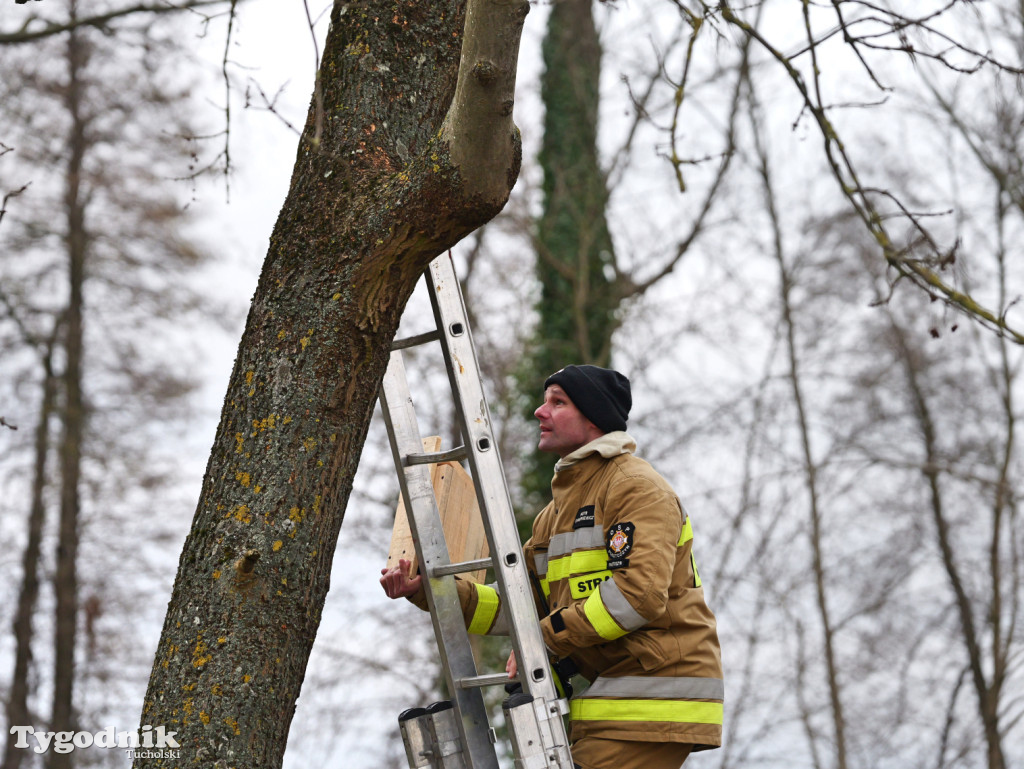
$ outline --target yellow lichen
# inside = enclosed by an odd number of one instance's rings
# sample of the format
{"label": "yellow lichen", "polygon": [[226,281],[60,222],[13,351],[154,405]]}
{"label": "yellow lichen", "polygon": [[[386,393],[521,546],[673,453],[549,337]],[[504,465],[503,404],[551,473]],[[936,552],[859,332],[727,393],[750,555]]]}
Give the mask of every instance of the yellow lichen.
{"label": "yellow lichen", "polygon": [[249,509],[245,504],[238,506],[225,517],[233,517],[237,520],[244,523],[251,523],[252,520]]}
{"label": "yellow lichen", "polygon": [[258,433],[268,429],[271,430],[275,429],[277,418],[275,414],[271,414],[262,420],[253,420],[253,426]]}
{"label": "yellow lichen", "polygon": [[205,643],[201,639],[197,641],[196,646],[193,652],[193,659],[192,663],[194,667],[201,668],[212,659],[212,654],[208,653],[208,649]]}
{"label": "yellow lichen", "polygon": [[235,479],[244,487],[249,487],[251,482],[251,478],[249,473],[240,471],[235,473]]}
{"label": "yellow lichen", "polygon": [[273,543],[272,547],[274,552],[278,551],[282,548],[283,544],[282,540],[278,540]]}

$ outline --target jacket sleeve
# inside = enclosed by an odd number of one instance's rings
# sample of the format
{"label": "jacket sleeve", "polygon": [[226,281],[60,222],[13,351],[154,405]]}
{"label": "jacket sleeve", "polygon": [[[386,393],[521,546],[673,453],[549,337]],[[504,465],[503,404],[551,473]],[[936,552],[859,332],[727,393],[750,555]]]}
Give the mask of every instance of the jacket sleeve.
{"label": "jacket sleeve", "polygon": [[[496,584],[484,585],[458,575],[455,575],[458,598],[467,629],[471,634],[484,635],[508,635],[508,626]],[[417,593],[409,597],[410,602],[426,612],[428,608],[425,591],[421,588]]]}
{"label": "jacket sleeve", "polygon": [[[505,605],[497,588],[497,584],[484,585],[456,576],[458,592],[465,622],[468,630],[471,634],[486,635],[508,635],[510,628],[505,609]],[[524,546],[524,556],[533,589],[533,594],[539,617],[546,613],[546,596],[537,593],[543,590],[541,581],[537,579],[534,563],[537,551],[531,538]]]}
{"label": "jacket sleeve", "polygon": [[560,658],[569,655],[573,650],[615,640],[661,617],[666,612],[676,559],[676,550],[682,538],[684,514],[676,496],[647,478],[627,476],[611,485],[604,503],[603,521],[607,569],[592,576],[604,579],[596,589],[544,618],[541,622],[545,645]]}

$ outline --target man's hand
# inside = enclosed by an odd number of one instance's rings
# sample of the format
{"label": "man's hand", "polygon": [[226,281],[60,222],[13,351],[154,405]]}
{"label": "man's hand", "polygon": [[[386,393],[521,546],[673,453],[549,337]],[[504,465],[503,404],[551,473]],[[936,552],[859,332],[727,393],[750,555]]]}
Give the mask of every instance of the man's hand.
{"label": "man's hand", "polygon": [[517,674],[517,665],[514,650],[511,651],[506,665],[506,669],[509,679],[514,679]]}
{"label": "man's hand", "polygon": [[400,559],[398,567],[386,568],[381,569],[380,583],[388,597],[394,599],[415,595],[421,588],[423,576],[419,575],[411,579],[408,576],[410,561],[405,559]]}

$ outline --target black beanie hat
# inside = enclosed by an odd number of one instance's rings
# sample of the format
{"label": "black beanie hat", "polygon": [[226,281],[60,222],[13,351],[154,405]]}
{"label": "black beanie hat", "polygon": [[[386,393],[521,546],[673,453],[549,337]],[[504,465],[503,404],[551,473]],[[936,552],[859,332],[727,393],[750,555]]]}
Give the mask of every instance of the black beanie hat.
{"label": "black beanie hat", "polygon": [[631,396],[629,380],[619,372],[591,365],[569,365],[548,377],[544,384],[544,390],[555,383],[560,386],[584,416],[605,433],[626,429],[626,423],[631,405]]}

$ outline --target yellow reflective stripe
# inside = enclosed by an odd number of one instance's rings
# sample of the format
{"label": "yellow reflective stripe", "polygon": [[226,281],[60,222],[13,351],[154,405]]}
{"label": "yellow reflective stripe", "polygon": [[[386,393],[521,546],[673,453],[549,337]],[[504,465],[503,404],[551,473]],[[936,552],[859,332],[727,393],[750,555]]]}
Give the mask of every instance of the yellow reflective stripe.
{"label": "yellow reflective stripe", "polygon": [[552,582],[567,578],[572,574],[596,571],[606,568],[607,564],[607,554],[604,549],[596,550],[576,551],[569,555],[549,560],[547,574],[547,579]]}
{"label": "yellow reflective stripe", "polygon": [[550,586],[548,580],[545,578],[540,578],[539,580],[543,594],[546,599],[550,597]]}
{"label": "yellow reflective stripe", "polygon": [[[681,546],[693,539],[693,535],[691,521],[687,514],[680,537],[677,543],[677,547]],[[695,587],[701,587],[702,584],[692,550],[691,551],[691,565],[694,575]]]}
{"label": "yellow reflective stripe", "polygon": [[570,578],[570,594],[573,599],[578,599],[587,597],[604,581],[612,578],[612,573],[608,570],[585,574]]}
{"label": "yellow reflective stripe", "polygon": [[689,516],[687,515],[683,525],[680,537],[677,543],[677,547],[683,545],[687,542],[693,539],[693,535],[691,522]]}
{"label": "yellow reflective stripe", "polygon": [[721,725],[723,721],[723,704],[714,702],[667,700],[629,699],[588,699],[583,698],[570,700],[570,719],[575,720],[630,721],[708,724]]}
{"label": "yellow reflective stripe", "polygon": [[585,615],[599,636],[607,640],[613,640],[625,635],[628,631],[620,627],[606,608],[601,598],[600,590],[596,590],[586,600],[583,606]]}
{"label": "yellow reflective stripe", "polygon": [[475,583],[478,601],[468,631],[473,634],[484,635],[491,627],[497,614],[500,602],[497,591],[489,586]]}
{"label": "yellow reflective stripe", "polygon": [[606,568],[608,558],[607,553],[604,548],[596,550],[576,551],[569,556],[569,572],[565,575],[576,573],[590,572]]}

